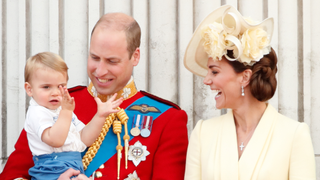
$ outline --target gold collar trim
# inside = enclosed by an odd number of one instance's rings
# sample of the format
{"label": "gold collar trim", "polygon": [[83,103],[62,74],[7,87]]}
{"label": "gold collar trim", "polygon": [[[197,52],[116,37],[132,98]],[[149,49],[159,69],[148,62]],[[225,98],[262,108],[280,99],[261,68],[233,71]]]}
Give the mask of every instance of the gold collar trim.
{"label": "gold collar trim", "polygon": [[[135,95],[138,92],[135,85],[134,80],[131,81],[131,82],[126,85],[123,89],[118,92],[117,91],[117,95],[116,99],[123,97],[124,100],[128,99]],[[92,95],[91,96],[95,97],[95,96],[99,97],[102,102],[106,102],[111,96],[112,95],[104,95],[98,94],[95,88],[92,83],[91,81],[89,85],[87,88],[88,92]]]}

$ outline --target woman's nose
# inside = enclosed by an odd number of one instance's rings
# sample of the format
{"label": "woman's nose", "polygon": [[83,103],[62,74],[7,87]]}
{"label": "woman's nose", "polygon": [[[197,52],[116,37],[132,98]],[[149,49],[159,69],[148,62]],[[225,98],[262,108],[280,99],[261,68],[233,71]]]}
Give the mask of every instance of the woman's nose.
{"label": "woman's nose", "polygon": [[209,71],[208,72],[203,81],[204,84],[207,85],[211,85],[212,83],[212,79],[211,81],[210,75],[211,75]]}

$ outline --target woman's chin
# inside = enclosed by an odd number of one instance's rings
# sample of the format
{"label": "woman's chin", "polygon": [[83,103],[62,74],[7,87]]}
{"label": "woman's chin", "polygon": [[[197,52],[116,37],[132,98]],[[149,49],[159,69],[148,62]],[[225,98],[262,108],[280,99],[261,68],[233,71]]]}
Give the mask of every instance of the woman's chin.
{"label": "woman's chin", "polygon": [[215,109],[218,110],[222,109],[221,106],[217,105],[215,105]]}
{"label": "woman's chin", "polygon": [[222,105],[218,104],[216,104],[215,107],[217,110],[226,109],[226,107]]}

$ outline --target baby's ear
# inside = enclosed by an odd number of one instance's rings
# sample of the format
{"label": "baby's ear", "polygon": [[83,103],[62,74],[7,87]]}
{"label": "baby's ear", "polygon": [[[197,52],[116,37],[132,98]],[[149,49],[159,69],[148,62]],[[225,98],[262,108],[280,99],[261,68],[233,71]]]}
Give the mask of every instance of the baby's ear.
{"label": "baby's ear", "polygon": [[27,82],[25,82],[24,87],[26,91],[26,92],[28,95],[28,96],[32,97],[32,89],[31,85]]}

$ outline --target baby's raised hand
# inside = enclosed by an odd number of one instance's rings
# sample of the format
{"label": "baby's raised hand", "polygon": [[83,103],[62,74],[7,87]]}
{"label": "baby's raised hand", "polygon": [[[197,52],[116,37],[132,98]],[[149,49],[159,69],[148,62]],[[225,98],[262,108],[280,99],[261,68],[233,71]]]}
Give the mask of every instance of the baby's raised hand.
{"label": "baby's raised hand", "polygon": [[95,100],[98,106],[98,109],[97,113],[99,117],[102,117],[106,118],[109,114],[118,112],[119,110],[115,109],[123,102],[123,98],[122,97],[116,100],[115,99],[117,95],[117,93],[115,93],[109,100],[104,103],[97,97],[95,97]]}
{"label": "baby's raised hand", "polygon": [[67,88],[60,85],[59,88],[60,91],[62,96],[61,99],[61,108],[67,110],[74,111],[75,107],[75,105],[74,98],[70,96],[70,94],[68,92]]}

